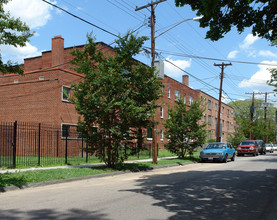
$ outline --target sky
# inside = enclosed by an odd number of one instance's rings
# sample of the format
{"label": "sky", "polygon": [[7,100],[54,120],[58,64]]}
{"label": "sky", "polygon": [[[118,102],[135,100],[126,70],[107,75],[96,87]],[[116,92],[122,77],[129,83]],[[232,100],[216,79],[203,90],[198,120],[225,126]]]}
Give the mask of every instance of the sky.
{"label": "sky", "polygon": [[[219,92],[221,67],[213,65],[232,62],[232,65],[224,67],[223,91],[223,100],[226,104],[231,101],[249,99],[253,96],[248,93],[268,93],[267,101],[276,104],[277,99],[273,91],[274,87],[266,85],[266,81],[270,79],[269,68],[277,67],[277,50],[266,40],[252,35],[249,27],[241,34],[234,28],[221,39],[214,42],[205,38],[207,28],[201,28],[198,22],[191,19],[198,16],[191,10],[190,6],[176,7],[173,0],[168,0],[155,6],[156,24],[156,36],[166,31],[167,32],[156,38],[156,51],[158,55],[156,59],[166,60],[171,62],[165,62],[165,74],[180,82],[182,81],[182,75],[189,74],[189,86],[194,89],[199,89],[218,99]],[[136,30],[137,36],[150,36],[150,28],[148,24],[150,13],[150,7],[135,12],[136,7],[140,7],[149,4],[151,0],[47,0],[50,2],[87,21],[91,24],[82,21],[40,0],[12,0],[3,8],[14,17],[18,17],[28,25],[34,34],[24,48],[5,45],[0,46],[3,61],[10,59],[14,62],[23,63],[25,58],[40,56],[43,51],[51,50],[51,39],[55,36],[60,35],[64,38],[65,48],[86,44],[87,34],[92,33],[96,40],[112,45],[118,35],[122,36],[128,32]],[[148,53],[143,52],[135,58],[148,65],[151,65],[151,58]],[[256,94],[255,98],[265,99],[265,94]],[[150,48],[150,39],[143,45]],[[175,25],[184,20],[188,20],[171,29]]]}

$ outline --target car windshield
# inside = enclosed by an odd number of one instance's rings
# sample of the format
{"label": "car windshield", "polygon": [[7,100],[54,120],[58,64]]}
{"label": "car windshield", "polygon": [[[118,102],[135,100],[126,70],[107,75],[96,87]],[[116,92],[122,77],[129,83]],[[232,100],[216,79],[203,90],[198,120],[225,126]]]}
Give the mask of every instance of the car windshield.
{"label": "car windshield", "polygon": [[254,142],[241,142],[240,145],[254,145]]}
{"label": "car windshield", "polygon": [[211,143],[213,144],[209,144],[206,148],[207,149],[225,149],[226,148],[226,144],[222,143]]}
{"label": "car windshield", "polygon": [[268,147],[271,147],[271,144],[267,144],[264,146]]}

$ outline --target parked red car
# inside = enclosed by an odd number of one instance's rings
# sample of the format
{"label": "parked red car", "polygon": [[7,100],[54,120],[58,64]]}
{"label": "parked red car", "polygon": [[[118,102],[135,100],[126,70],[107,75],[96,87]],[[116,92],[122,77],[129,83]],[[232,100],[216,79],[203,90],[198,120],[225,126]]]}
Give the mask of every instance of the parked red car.
{"label": "parked red car", "polygon": [[243,140],[237,148],[237,156],[243,156],[245,154],[252,154],[254,156],[258,156],[259,150],[258,143],[254,140],[245,140],[244,142]]}

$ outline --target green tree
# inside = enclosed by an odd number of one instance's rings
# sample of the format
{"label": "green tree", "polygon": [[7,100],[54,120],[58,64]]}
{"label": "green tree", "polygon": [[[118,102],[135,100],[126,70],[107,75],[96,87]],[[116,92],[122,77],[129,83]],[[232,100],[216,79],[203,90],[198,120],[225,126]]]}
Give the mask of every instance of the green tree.
{"label": "green tree", "polygon": [[200,102],[196,101],[192,103],[190,107],[185,104],[183,100],[179,100],[176,104],[173,109],[169,109],[170,118],[166,120],[164,125],[166,129],[165,134],[166,138],[168,138],[168,143],[164,145],[169,151],[176,154],[180,158],[184,158],[187,154],[192,155],[194,150],[205,142],[206,136],[206,124],[199,124],[199,120],[201,119],[203,115],[204,109],[200,107]]}
{"label": "green tree", "polygon": [[[9,0],[1,0],[0,3],[0,45],[12,45],[16,47],[20,46],[21,47],[25,46],[30,37],[33,35],[30,31],[29,27],[23,22],[18,18],[12,18],[8,12],[5,12],[3,6],[9,2]],[[6,64],[2,60],[1,52],[0,54],[0,73],[4,74],[7,73],[18,73],[23,74],[23,71],[20,66],[15,63],[10,62],[9,60]]]}
{"label": "green tree", "polygon": [[[259,139],[263,140],[268,134],[268,126],[270,120],[269,138],[269,142],[273,142],[275,139],[275,134],[274,136],[275,131],[274,127],[275,121],[275,109],[273,105],[269,103],[266,114],[267,118],[267,122],[265,122],[264,117],[265,112],[263,105],[264,101],[260,99],[254,99],[254,105],[255,109],[253,117],[253,139]],[[231,142],[235,145],[243,139],[250,139],[250,129],[251,125],[250,116],[250,107],[252,104],[252,99],[246,100],[240,100],[232,102],[227,104],[234,108],[234,119],[236,122],[237,126],[235,134],[232,137],[230,142]]]}
{"label": "green tree", "polygon": [[[267,80],[268,85],[273,86],[275,87],[274,91],[277,92],[277,69],[275,68],[271,68],[273,69],[270,69],[271,74],[271,78],[268,82]],[[277,46],[277,40],[271,42],[271,46]]]}
{"label": "green tree", "polygon": [[90,148],[90,152],[95,154],[100,159],[105,162],[108,167],[114,167],[119,163],[124,161],[128,155],[127,147],[132,147],[134,140],[139,138],[141,129],[151,125],[150,115],[153,115],[156,108],[155,102],[160,96],[161,82],[156,76],[154,69],[147,66],[133,59],[133,57],[139,53],[146,37],[137,37],[128,33],[127,35],[116,40],[116,45],[113,49],[115,53],[114,56],[110,54],[104,54],[92,37],[88,35],[88,42],[83,51],[76,49],[71,53],[75,56],[72,62],[75,66],[76,71],[85,75],[83,82],[72,86],[74,97],[73,99],[76,105],[76,109],[81,116],[79,123],[79,128],[87,142]]}
{"label": "green tree", "polygon": [[206,34],[206,38],[210,39],[215,41],[221,38],[230,31],[232,27],[236,27],[238,32],[241,33],[245,30],[244,29],[249,27],[252,28],[252,34],[266,39],[270,41],[276,40],[277,32],[276,5],[276,0],[267,0],[269,1],[261,0],[175,0],[176,6],[178,7],[182,7],[189,4],[193,11],[197,11],[197,16],[204,16],[200,21],[200,25],[202,28],[209,27],[209,29]]}

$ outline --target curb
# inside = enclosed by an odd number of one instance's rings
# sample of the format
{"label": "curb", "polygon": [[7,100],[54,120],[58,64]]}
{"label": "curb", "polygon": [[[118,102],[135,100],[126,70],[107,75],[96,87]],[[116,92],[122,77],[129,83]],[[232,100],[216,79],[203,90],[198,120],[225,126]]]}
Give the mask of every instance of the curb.
{"label": "curb", "polygon": [[189,163],[161,165],[144,169],[139,169],[123,171],[119,171],[108,173],[92,175],[81,177],[77,177],[66,179],[62,179],[49,181],[36,183],[32,183],[20,186],[9,186],[1,188],[0,189],[0,193],[8,192],[10,191],[23,190],[25,189],[38,187],[52,185],[61,183],[65,183],[82,180],[90,179],[95,178],[99,178],[109,176],[121,175],[122,174],[134,172],[147,172],[155,169],[168,168],[168,167],[181,166],[192,164],[195,162],[187,162]]}

